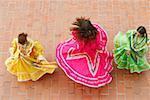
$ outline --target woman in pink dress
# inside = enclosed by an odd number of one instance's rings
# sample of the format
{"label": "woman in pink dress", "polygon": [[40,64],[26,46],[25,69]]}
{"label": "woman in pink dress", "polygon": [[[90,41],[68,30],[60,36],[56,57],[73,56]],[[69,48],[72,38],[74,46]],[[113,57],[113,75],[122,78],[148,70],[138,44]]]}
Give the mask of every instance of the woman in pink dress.
{"label": "woman in pink dress", "polygon": [[72,24],[76,26],[71,29],[73,37],[67,41],[66,41],[63,43],[59,44],[56,50],[56,58],[59,65],[63,70],[68,77],[74,81],[81,84],[91,87],[95,87],[95,88],[103,86],[106,84],[110,83],[112,80],[110,73],[112,70],[112,61],[113,57],[111,53],[109,53],[106,49],[107,37],[107,33],[97,24],[92,24],[89,19],[86,19],[81,17],[76,19],[76,20],[77,21]]}

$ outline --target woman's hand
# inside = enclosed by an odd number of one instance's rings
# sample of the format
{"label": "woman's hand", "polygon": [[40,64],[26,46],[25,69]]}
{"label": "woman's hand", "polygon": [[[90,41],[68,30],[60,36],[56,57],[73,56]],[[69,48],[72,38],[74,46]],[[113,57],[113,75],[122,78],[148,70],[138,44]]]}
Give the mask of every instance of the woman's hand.
{"label": "woman's hand", "polygon": [[127,53],[125,54],[130,55],[130,51],[129,50],[125,52]]}
{"label": "woman's hand", "polygon": [[38,60],[37,58],[37,61],[38,65],[41,61],[42,60]]}
{"label": "woman's hand", "polygon": [[22,46],[19,46],[19,49],[22,54],[26,55],[26,51],[24,50]]}

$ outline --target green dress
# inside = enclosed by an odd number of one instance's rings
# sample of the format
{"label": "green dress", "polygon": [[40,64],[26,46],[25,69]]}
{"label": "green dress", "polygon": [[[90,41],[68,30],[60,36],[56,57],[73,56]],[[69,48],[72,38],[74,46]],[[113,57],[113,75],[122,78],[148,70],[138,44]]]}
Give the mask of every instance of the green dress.
{"label": "green dress", "polygon": [[[114,51],[114,55],[115,61],[117,64],[118,65],[117,68],[122,69],[129,69],[131,73],[135,72],[139,73],[143,71],[148,70],[150,69],[150,64],[148,62],[146,58],[146,54],[148,50],[148,45],[146,41],[147,41],[146,37],[137,36],[135,33],[137,31],[133,30],[129,30],[126,34],[124,34],[121,32],[120,32],[115,36],[114,43],[115,47]],[[128,51],[131,53],[127,54],[127,52]]]}

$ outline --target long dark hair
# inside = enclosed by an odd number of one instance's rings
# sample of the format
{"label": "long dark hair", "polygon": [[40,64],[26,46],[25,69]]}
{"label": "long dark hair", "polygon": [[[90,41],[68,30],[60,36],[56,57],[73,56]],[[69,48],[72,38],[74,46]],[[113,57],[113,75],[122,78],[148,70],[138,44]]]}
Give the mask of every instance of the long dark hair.
{"label": "long dark hair", "polygon": [[23,33],[22,33],[18,35],[18,43],[22,44],[23,46],[27,41],[27,34]]}
{"label": "long dark hair", "polygon": [[91,40],[95,39],[98,32],[96,28],[94,27],[89,19],[86,19],[83,17],[79,18],[76,18],[76,21],[71,25],[75,25],[78,27],[73,27],[72,26],[71,31],[77,31],[77,35],[79,39],[84,40]]}
{"label": "long dark hair", "polygon": [[148,36],[146,30],[147,29],[143,26],[139,26],[137,29],[137,33],[138,31],[142,37],[146,37],[146,43],[148,40]]}

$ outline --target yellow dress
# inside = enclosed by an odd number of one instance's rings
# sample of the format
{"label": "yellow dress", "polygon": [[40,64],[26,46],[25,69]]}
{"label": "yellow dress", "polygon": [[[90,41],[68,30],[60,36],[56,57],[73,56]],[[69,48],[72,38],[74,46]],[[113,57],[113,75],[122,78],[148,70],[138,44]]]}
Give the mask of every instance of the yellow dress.
{"label": "yellow dress", "polygon": [[35,81],[37,80],[45,74],[48,73],[52,74],[57,66],[56,62],[51,62],[51,63],[46,60],[43,56],[43,48],[39,42],[38,41],[34,41],[30,39],[28,39],[28,42],[24,49],[23,49],[25,53],[21,53],[23,52],[19,49],[18,39],[17,38],[12,41],[12,45],[10,49],[11,56],[5,61],[6,67],[7,65],[7,70],[14,75],[16,75],[18,79],[18,81],[26,81],[30,80]]}

